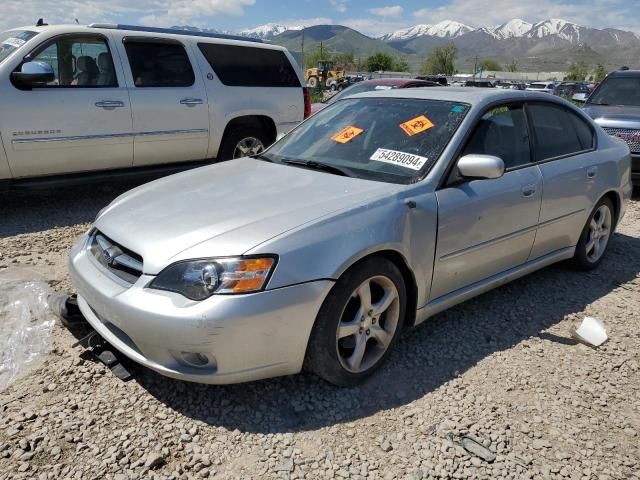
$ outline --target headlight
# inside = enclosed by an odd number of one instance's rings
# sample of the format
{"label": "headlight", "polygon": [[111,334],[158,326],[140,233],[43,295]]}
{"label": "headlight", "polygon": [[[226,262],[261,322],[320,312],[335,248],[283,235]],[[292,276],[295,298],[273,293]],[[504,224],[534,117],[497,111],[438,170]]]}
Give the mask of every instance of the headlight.
{"label": "headlight", "polygon": [[276,256],[267,256],[263,257],[248,257],[198,260],[178,262],[166,268],[150,283],[149,287],[154,289],[165,290],[179,293],[192,300],[202,301],[214,294],[236,294],[257,292],[264,288],[276,264]]}

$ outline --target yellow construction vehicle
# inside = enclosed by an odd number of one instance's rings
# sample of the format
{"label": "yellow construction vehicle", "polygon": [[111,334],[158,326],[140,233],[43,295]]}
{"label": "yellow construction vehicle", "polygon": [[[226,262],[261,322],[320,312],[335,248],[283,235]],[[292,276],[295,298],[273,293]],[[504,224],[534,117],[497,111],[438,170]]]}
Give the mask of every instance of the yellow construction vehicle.
{"label": "yellow construction vehicle", "polygon": [[329,87],[332,82],[344,79],[345,75],[345,70],[334,70],[334,63],[330,61],[319,61],[317,68],[310,68],[305,71],[305,81],[308,87],[317,88],[321,83],[325,88]]}

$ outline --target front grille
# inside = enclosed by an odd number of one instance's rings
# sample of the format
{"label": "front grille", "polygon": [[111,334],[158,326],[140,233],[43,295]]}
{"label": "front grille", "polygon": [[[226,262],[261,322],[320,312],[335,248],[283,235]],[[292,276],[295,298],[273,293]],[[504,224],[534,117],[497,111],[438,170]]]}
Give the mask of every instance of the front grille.
{"label": "front grille", "polygon": [[628,144],[629,148],[632,153],[640,153],[640,130],[636,129],[618,128],[607,127],[603,127],[606,133],[612,136],[619,138],[623,140]]}
{"label": "front grille", "polygon": [[129,250],[113,241],[97,230],[92,236],[90,242],[89,250],[100,265],[121,279],[130,284],[134,284],[142,274],[143,268],[143,260],[141,256]]}

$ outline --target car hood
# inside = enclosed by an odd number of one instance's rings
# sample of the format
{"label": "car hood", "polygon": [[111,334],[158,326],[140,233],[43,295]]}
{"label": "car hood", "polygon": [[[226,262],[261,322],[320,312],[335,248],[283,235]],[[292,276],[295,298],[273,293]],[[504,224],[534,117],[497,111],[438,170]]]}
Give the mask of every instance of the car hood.
{"label": "car hood", "polygon": [[169,264],[183,259],[239,255],[264,242],[287,231],[332,213],[356,206],[370,199],[377,199],[398,189],[399,185],[340,176],[318,171],[245,158],[192,170],[151,182],[128,192],[119,197],[100,214],[96,222],[96,228],[119,244],[143,257],[144,273],[156,274]]}
{"label": "car hood", "polygon": [[636,129],[640,128],[640,107],[618,106],[599,105],[587,104],[583,110],[601,126],[617,128],[631,128]]}

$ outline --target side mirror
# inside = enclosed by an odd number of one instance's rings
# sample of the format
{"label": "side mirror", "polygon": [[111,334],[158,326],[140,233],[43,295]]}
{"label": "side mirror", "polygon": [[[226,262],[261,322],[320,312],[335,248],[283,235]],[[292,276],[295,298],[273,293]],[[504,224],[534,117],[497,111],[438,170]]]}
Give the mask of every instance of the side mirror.
{"label": "side mirror", "polygon": [[27,62],[22,65],[20,72],[13,72],[11,75],[11,79],[16,86],[24,88],[30,88],[40,86],[44,86],[55,80],[55,74],[53,69],[47,62],[32,61],[31,62]]}
{"label": "side mirror", "polygon": [[587,96],[587,94],[585,93],[577,93],[572,96],[572,100],[582,103],[586,102]]}
{"label": "side mirror", "polygon": [[458,160],[457,167],[459,172],[464,178],[475,179],[494,179],[503,176],[505,167],[502,159],[496,156],[477,154],[470,154],[462,157]]}

